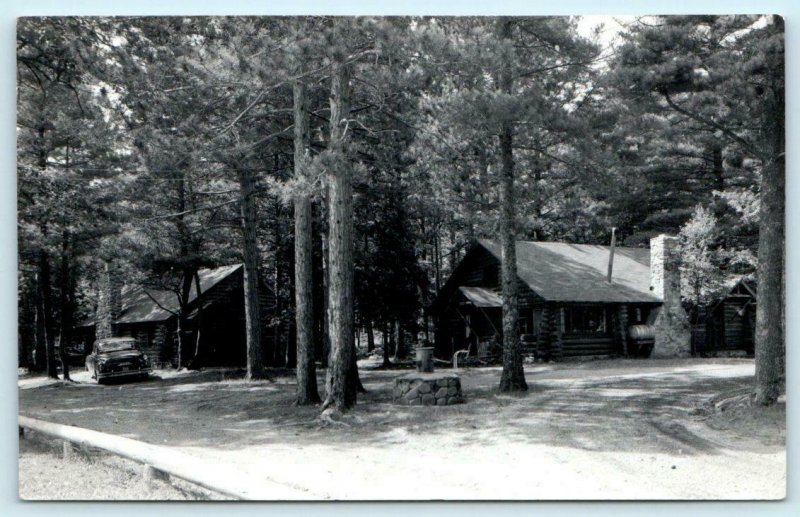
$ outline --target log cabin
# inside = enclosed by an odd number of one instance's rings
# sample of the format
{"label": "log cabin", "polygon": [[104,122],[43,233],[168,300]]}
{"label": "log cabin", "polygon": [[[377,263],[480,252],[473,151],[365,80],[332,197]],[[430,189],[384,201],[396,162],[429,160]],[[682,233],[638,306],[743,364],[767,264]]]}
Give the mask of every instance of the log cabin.
{"label": "log cabin", "polygon": [[728,285],[725,294],[707,306],[697,308],[697,313],[693,314],[692,335],[692,350],[695,355],[721,355],[741,353],[748,355],[754,355],[754,339],[757,292],[755,283],[744,279],[740,279]]}
{"label": "log cabin", "polygon": [[[193,355],[199,339],[200,358],[202,366],[246,366],[246,349],[243,264],[236,264],[212,269],[201,269],[198,273],[200,284],[200,304],[195,286],[191,288],[187,310],[186,327],[183,331],[185,349],[181,351],[184,361]],[[97,324],[105,318],[110,319],[111,335],[136,337],[138,347],[147,354],[156,367],[175,367],[178,363],[177,337],[179,304],[175,292],[135,286],[114,287],[114,282],[108,281],[101,289],[96,316],[82,323],[73,333],[86,356],[90,353],[97,334]],[[262,282],[259,296],[262,309],[262,346],[268,350],[274,340],[274,331],[268,324],[275,306],[275,294]]]}
{"label": "log cabin", "polygon": [[[609,246],[545,242],[518,241],[515,246],[518,283],[519,329],[524,352],[535,357],[558,360],[581,357],[651,355],[664,357],[685,356],[690,353],[690,331],[687,317],[680,303],[680,276],[675,249],[677,241],[674,237],[659,235],[651,240],[651,249],[615,247],[613,255]],[[500,289],[501,248],[498,241],[478,240],[472,244],[429,308],[436,327],[434,348],[436,357],[450,361],[457,351],[464,350],[471,356],[485,357],[498,348],[502,338],[502,298]]]}

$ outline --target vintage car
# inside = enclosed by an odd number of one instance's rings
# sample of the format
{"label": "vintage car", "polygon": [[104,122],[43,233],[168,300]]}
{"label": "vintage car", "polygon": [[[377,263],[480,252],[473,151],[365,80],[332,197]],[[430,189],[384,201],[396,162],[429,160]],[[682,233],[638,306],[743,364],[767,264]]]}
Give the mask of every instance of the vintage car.
{"label": "vintage car", "polygon": [[87,357],[85,362],[86,368],[99,383],[107,379],[113,378],[134,376],[142,378],[146,378],[152,370],[151,364],[147,356],[137,348],[135,339],[131,337],[120,337],[116,338],[105,338],[99,339],[95,342],[92,353]]}

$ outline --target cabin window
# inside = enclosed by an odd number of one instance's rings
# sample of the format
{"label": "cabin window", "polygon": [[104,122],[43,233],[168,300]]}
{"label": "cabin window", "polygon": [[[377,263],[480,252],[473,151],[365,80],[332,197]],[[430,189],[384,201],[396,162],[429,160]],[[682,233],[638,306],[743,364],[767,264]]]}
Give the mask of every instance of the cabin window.
{"label": "cabin window", "polygon": [[534,328],[532,315],[530,312],[520,311],[520,316],[518,320],[518,328],[520,334],[531,334],[535,333]]}
{"label": "cabin window", "polygon": [[587,306],[579,307],[564,307],[563,316],[563,326],[565,334],[607,334],[606,311],[604,307]]}
{"label": "cabin window", "polygon": [[520,311],[520,315],[518,323],[519,334],[536,334],[538,333],[541,320],[541,311],[528,310]]}

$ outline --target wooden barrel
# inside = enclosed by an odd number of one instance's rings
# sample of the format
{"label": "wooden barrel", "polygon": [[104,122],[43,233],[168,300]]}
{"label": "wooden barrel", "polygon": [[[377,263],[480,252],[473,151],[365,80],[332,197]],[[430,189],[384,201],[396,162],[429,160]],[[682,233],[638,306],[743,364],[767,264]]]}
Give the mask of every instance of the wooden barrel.
{"label": "wooden barrel", "polygon": [[633,325],[628,328],[628,335],[631,339],[636,340],[650,340],[654,339],[655,335],[655,327],[651,325]]}

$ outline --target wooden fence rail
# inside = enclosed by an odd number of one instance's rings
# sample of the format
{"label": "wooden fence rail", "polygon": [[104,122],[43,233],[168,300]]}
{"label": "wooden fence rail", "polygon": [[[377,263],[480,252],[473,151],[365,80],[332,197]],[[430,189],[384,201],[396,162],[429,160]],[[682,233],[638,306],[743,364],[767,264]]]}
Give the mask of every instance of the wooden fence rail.
{"label": "wooden fence rail", "polygon": [[[19,415],[19,430],[28,429],[74,444],[103,450],[144,465],[143,475],[150,477],[167,474],[221,494],[237,499],[247,500],[260,499],[309,499],[307,494],[304,498],[298,491],[265,479],[260,481],[252,476],[248,476],[233,466],[208,462],[182,452],[169,448],[87,429],[48,422]],[[273,493],[267,491],[273,483],[276,489]]]}

